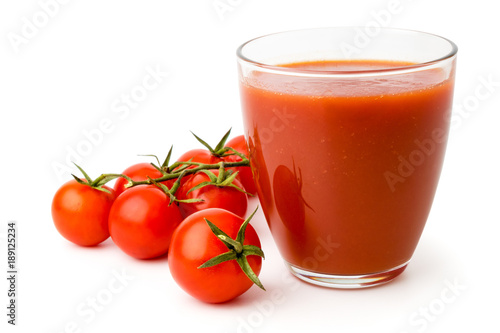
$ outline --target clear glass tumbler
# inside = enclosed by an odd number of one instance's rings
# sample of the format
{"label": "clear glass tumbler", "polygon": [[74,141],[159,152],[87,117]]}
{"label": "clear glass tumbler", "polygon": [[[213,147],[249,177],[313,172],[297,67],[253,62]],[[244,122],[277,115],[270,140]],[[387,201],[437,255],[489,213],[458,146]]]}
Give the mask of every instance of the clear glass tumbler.
{"label": "clear glass tumbler", "polygon": [[386,28],[367,31],[362,28],[320,28],[278,33],[253,39],[240,46],[237,51],[240,91],[246,139],[261,206],[277,246],[292,274],[303,280],[317,285],[340,288],[358,288],[378,285],[392,280],[406,268],[416,248],[430,211],[444,159],[452,105],[457,47],[453,42],[435,35],[421,32]]}

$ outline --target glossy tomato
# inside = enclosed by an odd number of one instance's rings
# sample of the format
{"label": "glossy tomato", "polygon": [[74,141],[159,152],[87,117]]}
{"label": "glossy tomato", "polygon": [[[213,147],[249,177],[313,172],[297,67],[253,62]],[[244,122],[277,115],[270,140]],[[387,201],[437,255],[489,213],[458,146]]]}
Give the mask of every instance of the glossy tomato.
{"label": "glossy tomato", "polygon": [[[246,192],[255,195],[257,191],[252,172],[250,167],[237,167],[233,169],[238,172],[238,178],[241,182]],[[225,147],[230,147],[234,149],[238,152],[244,155],[248,158],[249,153],[248,148],[243,134],[232,139],[226,143]],[[242,160],[239,156],[235,155],[231,155],[224,158],[229,162],[238,162]]]}
{"label": "glossy tomato", "polygon": [[110,192],[109,193],[99,190],[88,185],[78,183],[76,180],[70,180],[59,188],[53,198],[51,211],[54,224],[59,233],[68,240],[76,244],[83,246],[94,246],[104,241],[109,237],[108,224],[108,216],[113,203],[116,197],[114,190],[106,186],[102,187]]}
{"label": "glossy tomato", "polygon": [[[186,152],[182,155],[179,157],[177,161],[182,161],[186,162],[190,160],[192,161],[190,162],[195,162],[207,164],[215,164],[221,161],[222,161],[222,159],[216,156],[212,155],[212,153],[207,149],[193,149]],[[189,167],[193,169],[194,166]]]}
{"label": "glossy tomato", "polygon": [[[212,155],[208,149],[193,149],[186,152],[180,156],[177,160],[177,162],[194,162],[206,164],[214,164],[218,163],[223,160],[216,156]],[[193,175],[192,174],[186,175],[181,179],[181,185],[187,182]],[[188,167],[188,170],[197,167],[193,165]]]}
{"label": "glossy tomato", "polygon": [[[179,202],[179,208],[183,216],[186,217],[198,211],[209,208],[221,208],[232,212],[241,217],[245,216],[247,210],[248,202],[247,195],[243,192],[231,186],[227,186],[207,185],[189,192],[193,188],[202,183],[211,181],[209,177],[205,172],[198,172],[185,181],[176,193],[177,198],[181,200],[192,199],[200,199],[204,201],[188,203]],[[243,189],[242,184],[236,179],[231,183],[235,186]],[[216,170],[211,171],[217,176],[219,172]]]}
{"label": "glossy tomato", "polygon": [[169,197],[161,190],[155,186],[151,185],[141,185],[129,189],[122,193],[115,201],[111,209],[109,216],[109,229],[111,237],[117,246],[126,253],[131,256],[140,259],[148,259],[160,256],[167,252],[174,229],[181,223],[182,217],[176,204],[169,205]]}
{"label": "glossy tomato", "polygon": [[[182,289],[192,296],[202,301],[210,303],[219,303],[228,301],[242,294],[252,286],[253,282],[249,279],[235,260],[226,261],[211,267],[197,268],[209,260],[221,254],[228,252],[228,248],[212,231],[205,219],[210,221],[230,237],[236,239],[240,227],[244,221],[241,217],[222,209],[212,208],[194,213],[184,220],[174,233],[170,246],[168,263],[172,276]],[[252,226],[248,225],[246,229],[243,245],[252,245],[260,248],[260,242],[258,236]],[[259,275],[263,259],[257,255],[249,255],[245,257],[255,275]]]}
{"label": "glossy tomato", "polygon": [[[131,179],[135,181],[140,181],[147,180],[149,176],[149,178],[159,178],[163,175],[159,170],[149,163],[140,163],[132,165],[121,173],[131,178]],[[125,186],[127,183],[127,179],[120,177],[115,182],[114,188],[116,195],[120,195],[122,192],[126,190]],[[170,180],[163,182],[169,189],[175,180]]]}

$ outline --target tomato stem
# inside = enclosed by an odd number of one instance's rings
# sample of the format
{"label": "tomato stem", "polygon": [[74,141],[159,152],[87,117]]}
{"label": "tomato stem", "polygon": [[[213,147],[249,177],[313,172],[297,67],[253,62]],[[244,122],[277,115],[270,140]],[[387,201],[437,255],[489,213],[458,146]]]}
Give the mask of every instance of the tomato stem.
{"label": "tomato stem", "polygon": [[243,250],[243,245],[239,242],[234,240],[229,237],[227,237],[224,235],[218,235],[218,238],[229,248],[235,251],[237,255],[238,254],[241,254]]}
{"label": "tomato stem", "polygon": [[[106,174],[102,174],[93,181],[84,170],[79,166],[75,164],[86,180],[84,181],[74,175],[71,175],[79,182],[100,190],[108,191],[102,187],[108,182],[119,177],[127,179],[126,188],[143,185],[159,184],[168,180],[177,179],[170,189],[165,189],[162,185],[161,188],[173,199],[175,199],[174,194],[180,186],[180,181],[182,177],[202,171],[213,170],[219,170],[218,185],[223,186],[232,186],[243,192],[243,190],[231,183],[236,176],[236,173],[228,175],[227,169],[238,167],[249,167],[250,163],[248,158],[231,147],[224,147],[226,141],[231,131],[231,128],[222,138],[215,148],[211,148],[206,142],[202,140],[193,133],[197,140],[209,149],[214,156],[223,157],[232,155],[236,155],[240,157],[241,161],[230,162],[224,161],[211,164],[188,161],[178,161],[168,166],[172,152],[172,147],[171,147],[165,160],[161,166],[157,166],[152,163],[154,167],[162,173],[162,176],[157,178],[150,178],[140,181],[135,181],[126,175],[113,173]],[[155,155],[144,155],[147,156],[152,156],[159,161]]]}
{"label": "tomato stem", "polygon": [[[171,167],[167,168],[171,170],[179,166],[185,165],[190,166],[195,166],[195,168],[185,169],[181,171],[177,171],[169,173],[167,173],[161,177],[152,179],[157,182],[161,182],[182,177],[186,175],[193,174],[199,171],[206,170],[218,170],[221,168],[221,164],[223,163],[225,168],[238,167],[247,167],[250,165],[249,161],[246,157],[245,160],[234,162],[220,162],[216,164],[207,164],[195,162],[175,162]],[[131,187],[139,185],[145,185],[152,184],[150,179],[142,181],[135,181],[131,180],[125,187]]]}
{"label": "tomato stem", "polygon": [[265,258],[263,251],[259,247],[252,245],[243,245],[245,237],[245,231],[250,221],[255,214],[258,208],[258,206],[254,211],[242,224],[239,229],[236,239],[233,239],[206,218],[205,220],[213,233],[225,244],[229,251],[228,251],[210,259],[197,268],[199,269],[214,266],[226,261],[232,260],[236,260],[238,264],[247,277],[255,284],[265,291],[265,289],[258,277],[250,266],[246,257],[249,255],[256,255]]}
{"label": "tomato stem", "polygon": [[213,148],[207,143],[192,132],[191,132],[196,139],[209,150],[212,155],[219,157],[223,157],[227,150],[226,147],[224,147],[227,140],[230,134],[231,130],[230,128],[229,130],[223,137],[216,146],[217,147]]}

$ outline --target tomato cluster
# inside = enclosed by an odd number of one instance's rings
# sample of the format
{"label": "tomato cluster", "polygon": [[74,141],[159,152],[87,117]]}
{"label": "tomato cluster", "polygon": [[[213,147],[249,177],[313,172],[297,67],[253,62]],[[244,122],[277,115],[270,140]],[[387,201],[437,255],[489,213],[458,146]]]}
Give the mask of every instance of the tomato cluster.
{"label": "tomato cluster", "polygon": [[[260,271],[263,254],[257,234],[245,218],[249,197],[256,192],[249,166],[233,163],[234,167],[224,167],[232,162],[248,161],[246,144],[242,135],[225,144],[229,131],[214,150],[197,137],[209,149],[196,149],[186,152],[172,166],[168,166],[171,151],[162,166],[146,163],[135,164],[124,170],[122,174],[103,175],[93,180],[79,167],[85,178],[76,178],[62,185],[54,196],[52,204],[52,215],[55,226],[61,235],[71,242],[83,246],[95,246],[110,237],[123,252],[137,259],[149,259],[168,254],[168,261],[172,275],[182,288],[195,297],[206,302],[218,303],[227,301],[243,293],[255,283],[264,289],[257,277]],[[113,188],[107,187],[106,183],[116,178]]]}

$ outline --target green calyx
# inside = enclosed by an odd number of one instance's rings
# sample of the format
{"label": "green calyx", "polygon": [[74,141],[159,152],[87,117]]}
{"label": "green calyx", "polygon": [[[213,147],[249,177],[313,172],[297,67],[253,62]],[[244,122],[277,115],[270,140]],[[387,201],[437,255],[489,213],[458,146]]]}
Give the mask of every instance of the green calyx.
{"label": "green calyx", "polygon": [[248,225],[257,210],[257,208],[243,223],[240,227],[236,239],[230,237],[211,222],[209,220],[205,219],[211,230],[224,244],[228,249],[228,251],[210,259],[198,267],[198,269],[211,267],[230,260],[236,260],[238,264],[247,277],[255,284],[265,291],[265,289],[258,277],[253,271],[248,262],[246,257],[250,255],[256,255],[265,258],[263,251],[259,247],[252,245],[243,245],[245,237],[245,232]]}
{"label": "green calyx", "polygon": [[119,177],[125,177],[129,182],[133,181],[128,177],[120,174],[103,174],[94,180],[92,180],[89,176],[80,166],[75,163],[73,163],[80,171],[84,175],[85,181],[78,177],[72,174],[73,178],[80,184],[92,187],[92,188],[108,193],[112,193],[103,186],[110,181]]}
{"label": "green calyx", "polygon": [[[230,128],[229,130],[222,138],[217,145],[213,148],[207,143],[192,132],[191,132],[196,139],[204,146],[208,149],[213,156],[220,157],[224,157],[233,154],[232,149],[225,147],[225,144],[230,134],[231,130]],[[230,151],[229,155],[228,151]]]}
{"label": "green calyx", "polygon": [[184,203],[191,203],[204,201],[201,199],[178,199],[175,195],[175,194],[177,190],[180,186],[180,182],[185,173],[186,172],[182,172],[181,174],[174,183],[170,189],[164,184],[160,183],[153,179],[148,177],[148,180],[154,185],[164,192],[169,198],[169,207],[173,202]]}
{"label": "green calyx", "polygon": [[234,149],[230,147],[225,147],[226,142],[231,132],[231,128],[222,138],[216,146],[214,149],[210,145],[200,138],[195,134],[191,132],[199,142],[209,150],[212,155],[220,158],[232,155],[236,155],[240,157],[243,161],[247,161],[247,157]]}
{"label": "green calyx", "polygon": [[148,154],[140,155],[138,156],[143,156],[154,157],[156,160],[158,164],[159,165],[153,164],[155,163],[150,163],[152,166],[162,173],[163,176],[165,176],[169,170],[168,168],[169,166],[170,160],[172,153],[173,147],[172,145],[163,163],[160,164],[160,162],[157,156],[153,154]]}
{"label": "green calyx", "polygon": [[219,187],[231,187],[237,190],[250,196],[254,196],[243,189],[233,183],[237,176],[239,172],[232,173],[232,171],[225,169],[224,162],[220,162],[220,166],[218,171],[218,175],[209,170],[201,170],[198,172],[203,172],[209,177],[210,181],[203,182],[192,188],[187,192],[189,193],[193,191],[209,185],[213,185]]}

